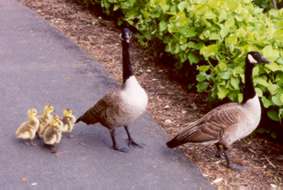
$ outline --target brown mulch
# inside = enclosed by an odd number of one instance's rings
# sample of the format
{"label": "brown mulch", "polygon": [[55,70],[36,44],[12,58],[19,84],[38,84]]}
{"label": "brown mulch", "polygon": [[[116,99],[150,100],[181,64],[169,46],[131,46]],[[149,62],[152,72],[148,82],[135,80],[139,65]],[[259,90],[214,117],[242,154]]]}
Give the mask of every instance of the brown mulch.
{"label": "brown mulch", "polygon": [[[283,182],[283,145],[277,144],[258,135],[252,135],[252,136],[234,144],[233,148],[230,153],[234,161],[239,163],[245,166],[245,170],[241,172],[235,172],[223,167],[224,161],[215,157],[215,148],[189,144],[182,147],[181,148],[190,160],[199,166],[203,174],[209,181],[220,189],[231,189],[231,187],[239,187],[245,189],[279,189]],[[61,31],[82,49],[104,66],[114,79],[121,81],[121,51],[118,27],[111,21],[104,20],[100,17],[93,14],[93,11],[86,9],[70,0],[21,0],[24,4],[33,9],[53,26]],[[131,54],[134,65],[134,69],[139,80],[148,93],[150,98],[149,109],[154,119],[166,130],[170,137],[172,137],[183,128],[184,124],[193,121],[198,118],[211,108],[208,104],[206,96],[193,92],[188,92],[186,86],[177,82],[172,75],[172,68],[157,61],[150,49],[145,49],[134,43],[131,50]]]}

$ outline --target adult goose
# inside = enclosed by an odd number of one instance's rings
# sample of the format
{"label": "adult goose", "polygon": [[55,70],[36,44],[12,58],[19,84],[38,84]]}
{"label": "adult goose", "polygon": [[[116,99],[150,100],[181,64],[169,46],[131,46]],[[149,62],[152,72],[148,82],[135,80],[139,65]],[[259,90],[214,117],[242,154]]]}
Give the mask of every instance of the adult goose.
{"label": "adult goose", "polygon": [[189,123],[187,127],[175,137],[166,144],[170,149],[186,143],[199,143],[208,145],[215,144],[217,148],[219,157],[223,155],[226,161],[227,167],[238,170],[239,168],[236,164],[232,164],[229,159],[226,151],[234,142],[247,136],[253,132],[259,124],[261,117],[261,109],[259,99],[255,92],[252,79],[252,72],[255,65],[262,63],[268,63],[268,60],[262,56],[259,52],[251,51],[246,55],[245,72],[245,76],[244,97],[242,103],[230,103],[224,104],[213,109],[206,114],[201,118],[191,123]]}
{"label": "adult goose", "polygon": [[91,124],[100,123],[105,127],[109,129],[112,140],[113,145],[113,149],[123,152],[127,152],[129,150],[126,147],[120,148],[117,145],[115,135],[115,129],[118,127],[124,127],[128,137],[128,145],[141,146],[135,142],[130,133],[128,126],[140,116],[146,109],[148,101],[148,97],[145,91],[139,83],[136,78],[133,74],[133,71],[131,66],[129,50],[130,40],[132,36],[131,32],[128,28],[124,28],[121,35],[122,51],[122,59],[123,79],[123,83],[120,89],[114,91],[107,94],[102,98],[93,106],[89,109],[81,116],[77,119],[76,123],[81,121],[89,125]]}

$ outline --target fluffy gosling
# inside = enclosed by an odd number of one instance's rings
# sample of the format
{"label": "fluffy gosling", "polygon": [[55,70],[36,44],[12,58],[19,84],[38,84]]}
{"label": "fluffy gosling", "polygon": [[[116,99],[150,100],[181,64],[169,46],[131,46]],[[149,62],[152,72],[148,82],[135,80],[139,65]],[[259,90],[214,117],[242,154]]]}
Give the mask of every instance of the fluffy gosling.
{"label": "fluffy gosling", "polygon": [[58,144],[60,143],[62,136],[63,123],[60,119],[59,116],[55,115],[52,119],[52,120],[45,128],[43,132],[43,136],[42,138],[45,146],[46,145],[50,149],[52,153],[56,153],[58,148]]}
{"label": "fluffy gosling", "polygon": [[37,117],[37,110],[34,108],[32,108],[27,111],[28,119],[28,120],[20,124],[16,131],[16,138],[24,140],[29,140],[31,145],[34,145],[34,143],[33,141],[39,128],[39,121]]}
{"label": "fluffy gosling", "polygon": [[66,133],[70,139],[72,137],[71,133],[74,127],[74,126],[76,119],[74,115],[73,116],[73,111],[71,109],[67,108],[63,110],[63,116],[62,120],[63,124],[63,133]]}
{"label": "fluffy gosling", "polygon": [[52,115],[54,111],[54,107],[50,104],[48,104],[44,106],[43,111],[43,112],[39,118],[40,124],[39,123],[39,128],[38,133],[37,131],[38,136],[42,138],[43,136],[44,131],[46,126],[52,121],[53,115]]}

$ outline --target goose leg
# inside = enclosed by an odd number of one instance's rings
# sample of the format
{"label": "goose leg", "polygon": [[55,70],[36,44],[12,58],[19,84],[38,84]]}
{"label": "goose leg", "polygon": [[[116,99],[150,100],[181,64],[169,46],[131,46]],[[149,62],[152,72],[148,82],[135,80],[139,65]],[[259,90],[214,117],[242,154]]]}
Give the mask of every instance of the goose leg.
{"label": "goose leg", "polygon": [[217,151],[215,157],[218,158],[222,158],[222,154],[223,156],[222,152],[221,145],[217,143],[218,144],[215,144]]}
{"label": "goose leg", "polygon": [[221,154],[219,155],[223,155],[225,159],[226,163],[226,167],[232,169],[232,170],[240,172],[243,171],[244,167],[238,164],[234,163],[231,162],[229,157],[227,153],[228,149],[228,148],[223,145],[219,145],[220,150],[221,148]]}
{"label": "goose leg", "polygon": [[124,148],[126,147],[122,148],[118,148],[117,146],[115,134],[115,129],[111,129],[110,132],[111,137],[113,145],[112,146],[113,149],[121,152],[127,153],[129,150],[130,149]]}
{"label": "goose leg", "polygon": [[128,137],[128,145],[130,146],[131,145],[136,146],[140,148],[143,148],[143,146],[135,142],[131,136],[130,132],[129,131],[128,126],[124,126],[125,129]]}

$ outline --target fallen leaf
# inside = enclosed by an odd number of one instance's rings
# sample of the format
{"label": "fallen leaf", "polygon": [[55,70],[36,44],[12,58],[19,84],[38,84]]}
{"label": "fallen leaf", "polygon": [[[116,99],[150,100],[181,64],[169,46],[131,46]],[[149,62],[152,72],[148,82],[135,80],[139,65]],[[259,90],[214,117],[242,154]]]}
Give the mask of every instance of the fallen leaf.
{"label": "fallen leaf", "polygon": [[216,184],[221,182],[223,179],[224,178],[218,178],[214,180],[213,179],[212,184]]}
{"label": "fallen leaf", "polygon": [[26,183],[28,180],[26,176],[22,176],[24,177],[21,177],[21,181],[24,183]]}
{"label": "fallen leaf", "polygon": [[165,121],[165,125],[169,125],[173,123],[170,119],[166,119]]}

